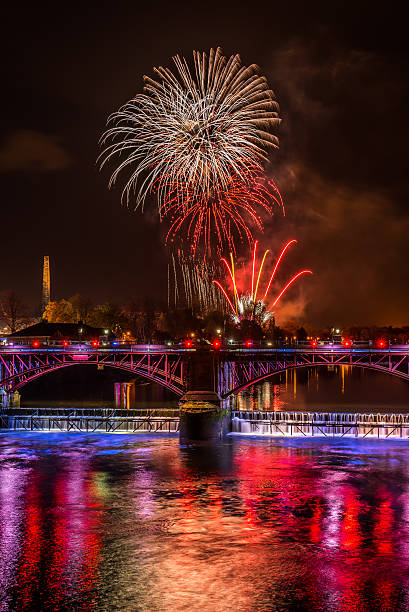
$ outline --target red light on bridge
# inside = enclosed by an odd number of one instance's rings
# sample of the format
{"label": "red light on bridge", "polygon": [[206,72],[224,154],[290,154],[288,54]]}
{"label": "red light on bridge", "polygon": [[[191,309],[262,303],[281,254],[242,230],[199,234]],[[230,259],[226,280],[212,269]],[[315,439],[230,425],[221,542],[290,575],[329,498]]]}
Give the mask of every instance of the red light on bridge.
{"label": "red light on bridge", "polygon": [[67,347],[69,343],[67,343],[69,342],[65,340],[64,342],[63,340],[63,346],[66,347]]}
{"label": "red light on bridge", "polygon": [[352,343],[351,342],[350,340],[345,340],[343,343],[344,347],[346,348],[350,348]]}
{"label": "red light on bridge", "polygon": [[252,340],[248,340],[245,342],[245,346],[248,348],[252,348],[251,347],[253,343]]}
{"label": "red light on bridge", "polygon": [[215,349],[219,349],[221,346],[221,341],[217,339],[215,339],[214,341],[213,339],[212,345],[213,343],[213,348]]}
{"label": "red light on bridge", "polygon": [[386,341],[382,339],[379,339],[377,342],[377,347],[380,348],[385,348],[386,346]]}
{"label": "red light on bridge", "polygon": [[97,347],[98,345],[98,341],[94,340],[93,342],[92,340],[92,345],[93,347]]}
{"label": "red light on bridge", "polygon": [[38,341],[33,341],[32,345],[34,348],[38,348],[40,346],[40,342]]}
{"label": "red light on bridge", "polygon": [[186,339],[188,340],[185,340],[184,344],[185,348],[192,348],[192,341],[190,339]]}
{"label": "red light on bridge", "polygon": [[311,345],[314,349],[315,348],[318,346],[318,342],[316,340],[312,340],[314,341],[311,341]]}

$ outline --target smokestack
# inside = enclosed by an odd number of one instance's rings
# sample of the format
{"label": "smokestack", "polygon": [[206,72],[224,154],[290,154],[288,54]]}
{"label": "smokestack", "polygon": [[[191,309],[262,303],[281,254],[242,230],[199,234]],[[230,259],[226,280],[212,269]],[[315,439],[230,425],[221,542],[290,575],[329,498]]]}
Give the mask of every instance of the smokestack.
{"label": "smokestack", "polygon": [[42,294],[41,311],[43,316],[47,306],[50,301],[50,277],[49,260],[49,256],[44,256],[43,263],[43,275]]}

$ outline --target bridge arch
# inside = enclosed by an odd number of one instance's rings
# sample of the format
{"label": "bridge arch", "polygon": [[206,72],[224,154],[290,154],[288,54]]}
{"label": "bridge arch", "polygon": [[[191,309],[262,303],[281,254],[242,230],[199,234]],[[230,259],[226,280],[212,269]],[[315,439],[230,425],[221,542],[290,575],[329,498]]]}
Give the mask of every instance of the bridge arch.
{"label": "bridge arch", "polygon": [[253,386],[259,382],[266,380],[276,375],[289,371],[311,367],[326,367],[335,365],[342,366],[350,366],[382,373],[399,378],[409,383],[409,374],[398,370],[397,369],[393,370],[383,366],[359,363],[327,363],[318,362],[314,363],[289,364],[284,367],[266,373],[260,374],[254,378],[242,382],[225,392],[221,391],[221,395],[224,400],[231,396],[236,394],[245,389]]}
{"label": "bridge arch", "polygon": [[[46,375],[66,368],[70,368],[74,366],[94,366],[99,365],[98,362],[86,361],[70,362],[66,361],[61,363],[52,365],[38,366],[28,369],[23,372],[17,373],[2,380],[0,386],[9,392],[17,391],[32,382]],[[161,370],[150,371],[143,368],[133,367],[131,365],[108,362],[104,362],[103,366],[129,373],[130,374],[139,376],[149,381],[154,382],[171,391],[181,398],[184,392],[184,387],[183,380],[176,376],[172,376]]]}

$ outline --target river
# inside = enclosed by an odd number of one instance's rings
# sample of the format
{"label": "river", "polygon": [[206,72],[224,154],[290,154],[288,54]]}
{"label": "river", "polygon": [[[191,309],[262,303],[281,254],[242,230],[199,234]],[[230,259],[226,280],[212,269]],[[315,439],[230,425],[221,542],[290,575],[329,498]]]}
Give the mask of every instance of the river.
{"label": "river", "polygon": [[[337,611],[409,610],[409,444],[405,441],[295,438],[287,439],[229,436],[215,443],[181,445],[177,436],[159,435],[31,433],[0,432],[0,610],[201,611]],[[407,387],[396,380],[375,374],[367,379],[344,372],[344,378],[331,372],[318,375],[318,385],[312,374],[275,382],[269,381],[242,394],[237,401],[254,407],[275,409],[278,397],[281,411],[311,406],[336,409],[380,406],[389,411],[407,410]]]}

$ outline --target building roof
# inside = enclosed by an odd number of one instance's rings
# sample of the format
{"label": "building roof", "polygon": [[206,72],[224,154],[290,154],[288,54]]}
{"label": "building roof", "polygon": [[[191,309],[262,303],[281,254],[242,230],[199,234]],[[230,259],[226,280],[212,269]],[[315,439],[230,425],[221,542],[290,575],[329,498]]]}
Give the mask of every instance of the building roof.
{"label": "building roof", "polygon": [[9,335],[8,338],[51,337],[51,338],[56,337],[71,339],[69,338],[84,338],[93,337],[101,335],[103,332],[102,328],[95,328],[82,323],[48,323],[45,319],[39,323],[27,327]]}

